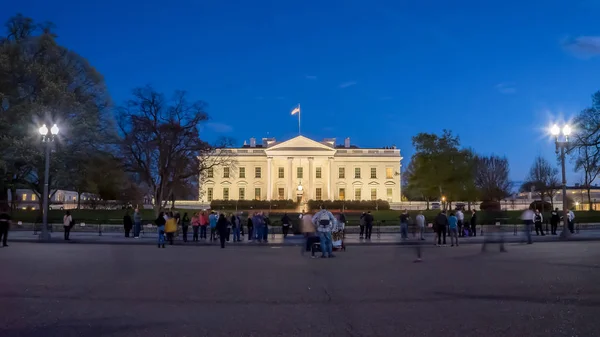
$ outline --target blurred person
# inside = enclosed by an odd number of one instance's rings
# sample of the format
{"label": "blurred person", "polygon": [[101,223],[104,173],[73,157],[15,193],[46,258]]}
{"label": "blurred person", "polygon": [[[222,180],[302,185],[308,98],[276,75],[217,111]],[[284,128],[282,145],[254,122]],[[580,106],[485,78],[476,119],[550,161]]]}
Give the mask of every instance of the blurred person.
{"label": "blurred person", "polygon": [[168,241],[170,245],[173,245],[174,235],[177,230],[177,219],[172,212],[169,212],[167,218],[164,231],[165,231],[167,237],[167,241]]}
{"label": "blurred person", "polygon": [[467,226],[464,226],[464,213],[459,209],[458,208],[455,214],[455,215],[457,219],[457,224],[458,236],[460,237],[464,237],[464,233],[463,229]]}
{"label": "blurred person", "polygon": [[127,238],[130,236],[130,232],[133,227],[133,222],[128,210],[127,210],[123,218],[123,222],[124,228],[125,237]]}
{"label": "blurred person", "polygon": [[157,225],[158,241],[158,248],[165,248],[165,227],[166,223],[165,216],[164,212],[160,212],[159,215],[155,221],[156,227]]}
{"label": "blurred person", "polygon": [[70,237],[70,231],[73,225],[73,220],[70,211],[67,210],[63,218],[64,238],[64,240],[70,240],[69,235]]}
{"label": "blurred person", "polygon": [[265,243],[268,243],[268,240],[269,228],[271,224],[269,216],[269,214],[267,213],[263,215],[264,225],[262,229],[263,233],[263,239]]}
{"label": "blurred person", "polygon": [[366,214],[367,213],[363,212],[360,217],[359,222],[360,231],[359,238],[362,239],[363,239],[365,228],[366,222],[365,218]]}
{"label": "blurred person", "polygon": [[254,216],[249,213],[248,215],[247,222],[248,238],[249,242],[252,242],[254,237],[254,227],[252,218]]}
{"label": "blurred person", "polygon": [[256,212],[253,217],[252,220],[253,225],[255,234],[254,235],[255,239],[260,243],[262,243],[263,235],[264,222],[264,218],[262,214],[260,212]]}
{"label": "blurred person", "polygon": [[416,223],[416,233],[420,234],[419,235],[419,240],[425,240],[424,236],[425,228],[425,223],[426,221],[425,216],[424,216],[422,211],[419,211],[419,213],[416,217],[415,219]]}
{"label": "blurred person", "polygon": [[535,215],[531,207],[530,208],[523,212],[521,216],[522,221],[523,219],[525,230],[524,228],[526,238],[527,240],[527,244],[532,244],[531,229],[531,227],[533,223]]}
{"label": "blurred person", "polygon": [[200,238],[203,239],[207,239],[207,227],[208,227],[210,223],[208,214],[206,212],[202,212],[199,219],[200,225]]}
{"label": "blurred person", "polygon": [[543,216],[539,210],[537,209],[536,208],[534,216],[534,220],[536,235],[540,235],[544,236],[543,227],[542,225],[543,221]]}
{"label": "blurred person", "polygon": [[304,237],[302,250],[301,251],[303,256],[306,251],[310,251],[313,244],[314,243],[319,241],[319,237],[315,235],[315,227],[312,221],[312,216],[309,214],[302,214],[301,222],[300,226],[300,230],[303,234]]}
{"label": "blurred person", "polygon": [[553,235],[557,235],[557,231],[558,223],[560,222],[560,218],[559,209],[557,208],[551,212],[551,220],[550,218],[551,226],[551,234]]}
{"label": "blurred person", "polygon": [[434,220],[435,226],[436,226],[437,238],[438,239],[437,244],[439,246],[444,245],[445,247],[446,243],[447,227],[448,223],[448,219],[446,215],[446,211],[444,210],[439,213]]}
{"label": "blurred person", "polygon": [[241,226],[242,226],[240,217],[236,214],[233,214],[231,219],[232,227],[233,238],[233,242],[241,242]]}
{"label": "blurred person", "polygon": [[410,217],[407,210],[405,209],[403,213],[399,216],[400,220],[400,224],[401,238],[404,239],[408,239],[408,222],[410,218]]}
{"label": "blurred person", "polygon": [[291,224],[291,219],[285,212],[281,220],[282,226],[282,231],[284,239],[287,237]]}
{"label": "blurred person", "polygon": [[448,218],[448,225],[450,237],[451,245],[451,247],[458,246],[458,218],[456,217],[454,212],[451,212],[449,217]]}
{"label": "blurred person", "polygon": [[472,213],[470,221],[470,236],[476,237],[477,236],[477,232],[476,228],[477,224],[477,214],[475,209],[472,209]]}
{"label": "blurred person", "polygon": [[365,216],[365,239],[371,239],[372,230],[373,226],[374,218],[371,214],[371,211],[368,211]]}
{"label": "blurred person", "polygon": [[334,216],[335,220],[333,224],[332,235],[332,247],[338,249],[343,249],[344,247],[344,243],[343,241],[344,239],[345,221],[343,222],[340,220],[345,218],[341,212],[336,219]]}
{"label": "blurred person", "polygon": [[139,238],[140,236],[141,229],[142,223],[142,219],[141,214],[139,208],[136,208],[134,211],[133,219],[134,225],[134,238]]}
{"label": "blurred person", "polygon": [[574,232],[574,222],[575,216],[573,210],[571,210],[573,209],[569,210],[567,216],[568,214],[568,228],[571,234],[575,233]]}
{"label": "blurred person", "polygon": [[4,247],[8,247],[7,240],[8,233],[11,223],[11,216],[10,216],[6,207],[3,207],[0,213],[0,239],[2,242],[2,246]]}
{"label": "blurred person", "polygon": [[191,219],[191,223],[193,231],[193,242],[197,242],[199,239],[199,235],[200,221],[200,217],[199,213],[197,213],[193,215]]}
{"label": "blurred person", "polygon": [[181,219],[181,224],[183,240],[185,242],[187,242],[188,227],[190,223],[190,220],[188,216],[188,213],[186,212]]}
{"label": "blurred person", "polygon": [[316,213],[313,217],[312,221],[316,228],[319,235],[321,247],[322,254],[321,258],[332,258],[336,256],[332,254],[332,235],[333,223],[336,221],[332,213],[328,211],[324,205],[320,205],[320,211]]}
{"label": "blurred person", "polygon": [[216,228],[219,234],[219,237],[221,248],[225,248],[225,244],[229,222],[223,213],[221,213],[217,221]]}
{"label": "blurred person", "polygon": [[213,211],[211,211],[211,213],[208,218],[209,222],[210,230],[210,241],[215,241],[216,239],[216,230],[218,218],[217,214]]}

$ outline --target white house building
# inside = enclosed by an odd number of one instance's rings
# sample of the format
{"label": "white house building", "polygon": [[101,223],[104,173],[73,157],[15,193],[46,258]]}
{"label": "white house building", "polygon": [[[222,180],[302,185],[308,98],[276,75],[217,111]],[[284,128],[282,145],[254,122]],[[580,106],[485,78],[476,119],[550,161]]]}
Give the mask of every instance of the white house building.
{"label": "white house building", "polygon": [[326,139],[320,142],[300,135],[287,141],[279,142],[272,138],[263,138],[262,144],[257,144],[254,138],[241,148],[220,150],[218,154],[232,156],[233,164],[225,167],[217,167],[207,170],[201,179],[199,203],[209,203],[213,200],[276,200],[291,199],[303,202],[310,200],[386,200],[392,203],[399,203],[401,199],[401,151],[394,146],[382,148],[359,148],[350,144],[350,138],[345,139],[344,145],[335,145],[335,139]]}

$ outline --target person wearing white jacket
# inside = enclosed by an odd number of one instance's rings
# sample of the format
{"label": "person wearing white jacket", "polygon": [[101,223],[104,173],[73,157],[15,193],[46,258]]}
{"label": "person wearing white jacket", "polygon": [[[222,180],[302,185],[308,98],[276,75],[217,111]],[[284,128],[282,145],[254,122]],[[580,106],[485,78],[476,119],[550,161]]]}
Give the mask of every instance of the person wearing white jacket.
{"label": "person wearing white jacket", "polygon": [[64,240],[70,240],[69,235],[70,237],[70,231],[73,224],[73,221],[70,211],[66,211],[66,212],[63,218],[64,238]]}

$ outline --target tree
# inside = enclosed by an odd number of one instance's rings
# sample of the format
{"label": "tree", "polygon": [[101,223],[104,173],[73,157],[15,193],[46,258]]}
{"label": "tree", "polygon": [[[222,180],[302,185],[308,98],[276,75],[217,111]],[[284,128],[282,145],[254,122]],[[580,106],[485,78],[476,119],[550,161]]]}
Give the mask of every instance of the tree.
{"label": "tree", "polygon": [[427,200],[435,200],[445,196],[449,202],[463,198],[469,198],[473,193],[472,185],[473,177],[472,162],[473,154],[471,150],[459,148],[460,144],[458,136],[453,136],[450,131],[444,130],[441,136],[433,134],[421,133],[413,137],[413,142],[416,152],[412,157],[410,166],[406,173],[409,187],[415,189]]}
{"label": "tree", "polygon": [[132,98],[123,106],[118,109],[119,117],[118,124],[122,136],[120,147],[125,168],[130,172],[136,174],[155,199],[154,208],[156,215],[164,208],[176,189],[191,179],[199,180],[203,172],[218,165],[231,165],[232,161],[230,156],[215,155],[220,149],[229,144],[224,142],[213,146],[200,139],[199,125],[209,119],[202,101],[188,102],[186,93],[178,90],[170,100],[149,86],[134,89]]}
{"label": "tree", "polygon": [[492,155],[490,156],[477,156],[475,159],[475,180],[474,182],[483,201],[500,201],[510,195],[511,187],[511,183],[509,180],[509,164],[507,158]]}
{"label": "tree", "polygon": [[525,181],[521,187],[521,192],[529,192],[533,190],[539,195],[541,200],[545,200],[545,197],[548,197],[553,207],[553,198],[554,196],[560,188],[560,182],[558,178],[558,169],[552,166],[547,160],[540,156],[537,156]]}
{"label": "tree", "polygon": [[591,107],[585,109],[579,113],[575,120],[577,127],[577,135],[578,137],[577,142],[584,146],[600,149],[600,90],[592,95],[592,103]]}
{"label": "tree", "polygon": [[76,156],[75,153],[86,154],[103,144],[111,126],[107,112],[110,101],[102,76],[81,56],[57,43],[52,24],[37,24],[31,19],[19,14],[7,22],[7,35],[0,38],[0,135],[0,168],[2,172],[3,196],[6,196],[6,188],[21,184],[32,188],[41,198],[44,178],[44,149],[37,132],[37,127],[44,123],[49,127],[56,122],[60,127],[59,137],[52,145],[55,152],[52,156],[51,169],[50,190],[65,186],[71,178],[67,169],[87,160],[89,156],[83,155]]}

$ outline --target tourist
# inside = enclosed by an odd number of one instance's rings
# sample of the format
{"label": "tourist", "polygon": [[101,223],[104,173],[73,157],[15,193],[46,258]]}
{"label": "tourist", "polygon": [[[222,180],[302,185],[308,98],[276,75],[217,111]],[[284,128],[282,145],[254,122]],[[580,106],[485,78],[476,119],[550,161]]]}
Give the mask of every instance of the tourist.
{"label": "tourist", "polygon": [[200,220],[200,238],[203,239],[207,239],[207,228],[210,222],[209,219],[207,212],[202,212],[202,213],[199,220]]}
{"label": "tourist", "polygon": [[134,238],[139,238],[140,236],[141,229],[142,223],[142,219],[141,214],[138,208],[136,208],[134,212],[133,218],[134,226]]}
{"label": "tourist", "polygon": [[291,221],[287,213],[284,213],[284,214],[281,220],[282,226],[282,231],[284,239],[287,237],[291,223]]}
{"label": "tourist", "polygon": [[448,218],[448,223],[450,238],[451,243],[451,247],[458,246],[458,219],[455,215],[454,212],[451,212],[449,217]]}
{"label": "tourist", "polygon": [[213,211],[211,211],[211,213],[209,217],[210,235],[210,241],[214,241],[217,239],[215,238],[216,232],[217,222],[218,218],[217,214]]}
{"label": "tourist", "polygon": [[470,221],[470,236],[476,237],[477,236],[477,232],[476,228],[477,224],[477,216],[476,211],[477,210],[473,209]]}
{"label": "tourist", "polygon": [[263,239],[265,243],[268,243],[269,226],[271,225],[271,224],[268,212],[265,215],[264,213],[263,219],[264,221],[262,230],[263,234]]}
{"label": "tourist", "polygon": [[305,251],[310,251],[313,244],[319,241],[319,237],[315,235],[315,227],[312,221],[312,216],[309,214],[302,214],[300,229],[301,232],[303,233],[304,239],[302,250],[302,255],[304,255]]}
{"label": "tourist", "polygon": [[125,236],[127,239],[130,235],[130,232],[133,226],[133,224],[131,216],[129,215],[129,211],[126,211],[126,212],[123,218],[123,221]]}
{"label": "tourist", "polygon": [[339,213],[338,219],[339,225],[343,228],[345,228],[346,220],[344,212],[343,211]]}
{"label": "tourist", "polygon": [[571,234],[575,233],[574,232],[574,220],[575,216],[573,211],[571,210],[569,210],[568,213],[568,228]]}
{"label": "tourist", "polygon": [[360,217],[359,220],[360,233],[359,238],[362,239],[363,239],[365,230],[366,220],[366,214],[367,213],[363,212]]}
{"label": "tourist", "polygon": [[254,228],[255,235],[254,236],[256,240],[260,243],[262,242],[263,236],[264,218],[260,212],[256,212],[258,213],[255,213],[252,219],[252,221]]}
{"label": "tourist", "polygon": [[324,205],[320,206],[320,211],[315,214],[312,219],[313,223],[316,227],[319,235],[322,254],[321,258],[331,258],[336,256],[332,254],[332,230],[335,219],[331,212],[328,211]]}
{"label": "tourist", "polygon": [[458,208],[456,212],[456,216],[458,223],[457,222],[458,236],[460,237],[464,237],[464,230],[468,230],[464,224],[464,216],[463,212],[459,209]]}
{"label": "tourist", "polygon": [[373,226],[374,218],[371,214],[371,210],[370,212],[369,210],[365,216],[365,239],[371,239],[371,235]]}
{"label": "tourist", "polygon": [[192,217],[191,219],[191,223],[193,231],[193,242],[197,242],[198,240],[198,236],[200,224],[200,218],[199,213],[195,213]]}
{"label": "tourist", "polygon": [[218,232],[221,246],[221,248],[225,248],[225,243],[227,235],[227,231],[229,223],[229,222],[223,213],[221,213],[219,217],[215,228]]}
{"label": "tourist", "polygon": [[248,237],[248,241],[251,242],[253,241],[254,235],[254,229],[252,217],[253,219],[253,217],[249,212],[247,220]]}
{"label": "tourist", "polygon": [[181,224],[183,240],[185,242],[187,242],[187,238],[188,228],[190,221],[190,220],[187,213],[188,212],[184,213],[183,217],[181,220]]}
{"label": "tourist", "polygon": [[416,231],[419,235],[419,240],[425,240],[424,236],[425,228],[425,218],[422,211],[420,211],[418,215],[416,217]]}
{"label": "tourist", "polygon": [[401,238],[404,239],[408,239],[408,222],[410,218],[410,217],[407,210],[405,209],[403,213],[400,216],[400,222]]}
{"label": "tourist", "polygon": [[521,216],[521,218],[524,222],[525,231],[525,235],[527,240],[527,244],[532,244],[531,231],[531,224],[532,226],[534,219],[535,215],[530,206],[530,208],[523,212]]}
{"label": "tourist", "polygon": [[173,245],[174,235],[177,230],[177,219],[172,212],[169,212],[166,222],[165,227],[165,232],[167,237],[167,241],[168,241],[170,245]]}
{"label": "tourist", "polygon": [[557,235],[557,230],[558,224],[560,221],[559,209],[557,208],[551,212],[551,221],[550,219],[551,225],[551,234],[553,235]]}
{"label": "tourist", "polygon": [[448,219],[446,215],[446,211],[444,210],[437,215],[434,221],[435,223],[438,241],[437,242],[437,246],[446,245],[446,239],[447,231]]}
{"label": "tourist", "polygon": [[70,232],[71,228],[73,225],[73,220],[70,211],[66,211],[64,216],[63,219],[64,236],[64,240],[70,240],[69,235],[70,237]]}
{"label": "tourist", "polygon": [[154,222],[157,227],[158,239],[158,248],[165,248],[165,223],[166,225],[165,215],[162,211]]}
{"label": "tourist", "polygon": [[534,220],[536,235],[540,235],[544,236],[543,227],[542,225],[543,221],[543,216],[539,210],[537,209],[536,208],[534,216]]}
{"label": "tourist", "polygon": [[4,247],[8,247],[7,240],[8,233],[11,222],[11,218],[7,211],[7,210],[4,206],[0,214],[0,239],[2,242],[2,246]]}
{"label": "tourist", "polygon": [[233,242],[240,242],[241,240],[241,221],[240,217],[237,214],[233,214],[231,218],[233,237]]}

